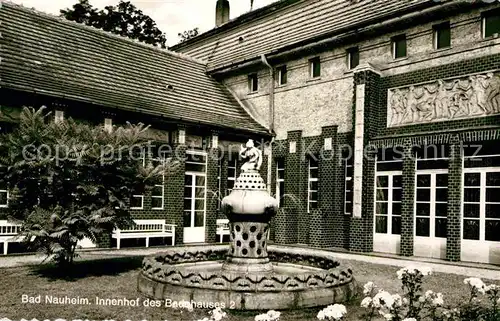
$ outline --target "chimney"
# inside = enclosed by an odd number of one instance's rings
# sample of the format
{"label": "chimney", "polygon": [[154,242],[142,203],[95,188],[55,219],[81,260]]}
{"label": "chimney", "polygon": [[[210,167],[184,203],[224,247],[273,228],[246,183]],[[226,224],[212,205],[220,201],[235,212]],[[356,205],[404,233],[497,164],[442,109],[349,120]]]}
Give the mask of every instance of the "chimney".
{"label": "chimney", "polygon": [[216,26],[218,27],[225,23],[229,21],[230,9],[229,1],[227,0],[217,0],[216,9]]}

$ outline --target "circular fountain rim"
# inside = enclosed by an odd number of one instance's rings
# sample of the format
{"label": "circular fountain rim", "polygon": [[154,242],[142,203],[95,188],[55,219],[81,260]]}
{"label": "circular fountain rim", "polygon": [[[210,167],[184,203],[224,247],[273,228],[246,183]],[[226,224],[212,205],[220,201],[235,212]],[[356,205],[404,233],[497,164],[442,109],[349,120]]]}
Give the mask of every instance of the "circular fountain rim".
{"label": "circular fountain rim", "polygon": [[184,263],[202,263],[210,261],[222,261],[226,254],[228,247],[224,245],[211,245],[213,246],[177,248],[168,249],[162,252],[144,258],[141,276],[156,282],[188,288],[208,289],[220,291],[243,292],[288,292],[337,287],[353,282],[353,274],[349,268],[339,268],[340,264],[336,261],[332,252],[314,249],[295,248],[282,246],[270,245],[268,251],[272,262],[292,264],[299,266],[309,266],[323,269],[319,271],[305,271],[294,275],[272,272],[266,275],[228,271],[196,272],[191,270],[187,271],[182,269]]}

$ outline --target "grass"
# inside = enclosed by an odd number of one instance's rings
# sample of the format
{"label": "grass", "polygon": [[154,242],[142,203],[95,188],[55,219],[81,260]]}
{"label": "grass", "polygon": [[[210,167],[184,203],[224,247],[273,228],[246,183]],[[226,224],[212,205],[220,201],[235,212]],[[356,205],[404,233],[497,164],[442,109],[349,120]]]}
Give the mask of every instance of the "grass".
{"label": "grass", "polygon": [[[207,311],[197,310],[190,312],[184,310],[154,307],[101,306],[93,305],[62,305],[21,303],[22,295],[35,296],[42,295],[42,302],[45,295],[77,297],[88,297],[92,302],[95,296],[107,299],[117,298],[142,299],[136,288],[136,280],[142,261],[141,257],[87,261],[77,262],[68,277],[63,277],[50,265],[31,267],[0,268],[0,318],[19,319],[46,319],[53,320],[59,318],[70,320],[77,319],[102,320],[161,320],[178,321],[187,320],[191,321],[201,319],[208,316]],[[396,276],[397,267],[373,264],[357,261],[341,260],[342,266],[350,266],[353,270],[358,283],[362,285],[370,280],[392,293],[400,292],[400,283]],[[451,274],[435,273],[425,279],[424,288],[444,293],[446,303],[457,304],[465,294],[466,286],[462,283],[465,277]],[[295,320],[308,321],[317,320],[316,315],[320,308],[295,311],[282,311],[281,321]],[[228,311],[228,321],[251,321],[258,312],[246,312]],[[359,320],[363,310],[359,306],[360,298],[346,304],[349,313],[348,320]],[[499,283],[483,280],[488,283]],[[171,297],[175,299],[174,292]]]}

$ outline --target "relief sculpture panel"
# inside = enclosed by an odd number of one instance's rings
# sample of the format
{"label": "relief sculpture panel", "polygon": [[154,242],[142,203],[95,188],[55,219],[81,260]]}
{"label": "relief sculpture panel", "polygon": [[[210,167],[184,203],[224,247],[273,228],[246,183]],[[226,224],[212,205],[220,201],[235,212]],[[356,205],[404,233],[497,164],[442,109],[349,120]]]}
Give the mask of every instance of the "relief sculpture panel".
{"label": "relief sculpture panel", "polygon": [[478,117],[500,114],[500,72],[489,72],[484,74],[477,74],[455,78],[435,81],[390,89],[388,91],[388,111],[387,126],[392,127],[423,123]]}

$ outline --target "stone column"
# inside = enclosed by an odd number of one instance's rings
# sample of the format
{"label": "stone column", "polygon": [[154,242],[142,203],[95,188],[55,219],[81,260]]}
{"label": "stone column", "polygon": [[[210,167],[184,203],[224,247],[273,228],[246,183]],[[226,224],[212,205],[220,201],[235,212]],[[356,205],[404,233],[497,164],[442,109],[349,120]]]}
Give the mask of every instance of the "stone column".
{"label": "stone column", "polygon": [[414,247],[414,209],[415,187],[415,158],[413,153],[411,141],[409,140],[405,140],[404,145],[404,154],[402,174],[402,195],[401,232],[400,255],[405,256],[412,256]]}
{"label": "stone column", "polygon": [[448,196],[447,219],[447,232],[446,255],[446,259],[450,261],[460,261],[461,257],[461,205],[462,183],[462,155],[461,151],[462,145],[458,135],[455,135],[450,138],[449,145],[449,153],[450,155],[448,167]]}
{"label": "stone column", "polygon": [[365,252],[370,252],[373,248],[374,177],[375,163],[373,157],[367,155],[369,141],[374,132],[378,122],[377,115],[377,110],[379,102],[379,85],[381,74],[374,67],[369,64],[363,64],[356,67],[354,77],[354,100],[353,118],[354,140],[354,163],[353,186],[353,215],[350,226],[350,250]]}

